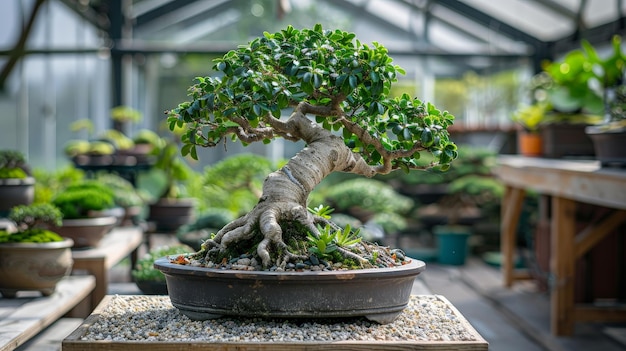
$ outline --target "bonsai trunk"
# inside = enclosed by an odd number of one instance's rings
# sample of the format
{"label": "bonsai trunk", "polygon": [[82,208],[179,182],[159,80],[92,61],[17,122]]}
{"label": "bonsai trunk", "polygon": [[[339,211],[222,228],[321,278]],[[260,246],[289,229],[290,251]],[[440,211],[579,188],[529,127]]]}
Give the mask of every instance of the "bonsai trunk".
{"label": "bonsai trunk", "polygon": [[[282,266],[292,259],[304,258],[288,251],[281,223],[298,222],[315,235],[319,235],[316,223],[329,223],[325,219],[312,215],[307,209],[307,200],[310,193],[326,176],[335,171],[349,172],[369,176],[373,175],[371,168],[359,155],[354,153],[345,145],[343,140],[309,120],[300,109],[296,110],[286,122],[273,122],[287,135],[304,140],[308,145],[296,155],[281,169],[271,173],[264,181],[262,195],[256,206],[247,214],[233,221],[220,230],[212,240],[208,240],[205,244],[210,249],[208,253],[222,252],[238,242],[251,239],[260,231],[263,239],[258,243],[257,252],[262,261],[263,266],[268,267],[272,265]],[[272,247],[282,252],[282,257],[273,262],[270,253]]]}

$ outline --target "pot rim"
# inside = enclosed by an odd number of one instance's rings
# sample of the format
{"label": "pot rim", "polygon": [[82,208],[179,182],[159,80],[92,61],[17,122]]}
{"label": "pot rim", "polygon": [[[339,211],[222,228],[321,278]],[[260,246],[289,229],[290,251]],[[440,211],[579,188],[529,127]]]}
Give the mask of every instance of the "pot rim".
{"label": "pot rim", "polygon": [[70,248],[74,245],[74,241],[72,239],[64,237],[63,241],[52,242],[38,243],[33,242],[1,243],[0,244],[1,247],[10,248],[23,248],[27,249],[36,248]]}
{"label": "pot rim", "polygon": [[228,269],[220,269],[176,264],[169,262],[169,257],[176,257],[176,255],[172,255],[159,258],[154,261],[154,267],[158,269],[165,274],[178,275],[197,276],[203,278],[217,278],[231,276],[235,276],[240,279],[265,280],[308,280],[315,277],[324,278],[331,278],[334,280],[349,279],[353,279],[357,276],[364,277],[368,279],[380,277],[394,277],[416,275],[424,271],[426,265],[423,261],[411,258],[409,263],[400,266],[384,268],[372,268],[348,270],[316,271],[283,271],[279,272],[273,271],[248,271]]}
{"label": "pot rim", "polygon": [[28,176],[24,178],[0,178],[0,185],[7,186],[16,186],[31,185],[35,184],[35,178],[31,176]]}
{"label": "pot rim", "polygon": [[84,225],[92,226],[96,226],[100,225],[101,226],[112,225],[117,223],[118,218],[115,216],[105,216],[101,217],[95,217],[72,219],[62,219],[62,226],[86,226]]}

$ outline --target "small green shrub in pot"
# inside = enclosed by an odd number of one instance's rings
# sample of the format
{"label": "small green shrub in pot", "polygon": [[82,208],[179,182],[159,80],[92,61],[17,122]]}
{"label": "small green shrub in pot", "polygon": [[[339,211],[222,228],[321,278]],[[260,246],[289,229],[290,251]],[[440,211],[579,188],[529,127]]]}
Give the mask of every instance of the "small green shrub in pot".
{"label": "small green shrub in pot", "polygon": [[16,231],[0,230],[0,293],[5,297],[15,297],[18,291],[27,290],[39,291],[45,296],[52,294],[55,290],[57,283],[70,273],[73,263],[71,253],[73,241],[45,228],[45,226],[59,224],[62,217],[60,211],[51,204],[17,205],[9,213],[9,219],[15,223]]}
{"label": "small green shrub in pot", "polygon": [[97,246],[106,233],[116,225],[119,219],[112,210],[115,208],[114,191],[98,181],[92,180],[85,180],[80,182],[72,184],[62,190],[53,198],[52,203],[59,208],[63,215],[63,221],[61,226],[54,227],[53,229],[62,235],[73,239],[76,247],[93,247]]}
{"label": "small green shrub in pot", "polygon": [[4,217],[8,214],[12,207],[19,205],[28,205],[32,203],[34,199],[34,189],[35,179],[31,176],[31,172],[28,166],[24,156],[21,152],[14,150],[0,150],[0,200],[0,217]]}
{"label": "small green shrub in pot", "polygon": [[90,180],[86,180],[70,185],[54,197],[52,203],[60,209],[63,214],[63,219],[70,219],[87,218],[91,216],[96,212],[111,209],[115,206],[115,194],[112,189],[97,181]]}
{"label": "small green shrub in pot", "polygon": [[185,245],[174,245],[172,246],[165,246],[156,248],[151,250],[145,255],[137,261],[131,272],[132,277],[138,287],[144,294],[151,295],[163,295],[167,294],[167,288],[165,278],[162,272],[154,268],[153,264],[155,260],[162,257],[186,253],[193,249]]}

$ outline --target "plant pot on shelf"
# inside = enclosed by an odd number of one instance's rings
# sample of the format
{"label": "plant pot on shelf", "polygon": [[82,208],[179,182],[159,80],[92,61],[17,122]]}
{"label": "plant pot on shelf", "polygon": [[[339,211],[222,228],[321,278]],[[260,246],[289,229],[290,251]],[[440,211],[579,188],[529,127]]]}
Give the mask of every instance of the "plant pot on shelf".
{"label": "plant pot on shelf", "polygon": [[517,134],[517,140],[518,152],[522,155],[532,157],[539,157],[543,155],[543,141],[540,133],[534,132],[529,132],[524,130],[520,130]]}
{"label": "plant pot on shelf", "polygon": [[586,131],[593,142],[596,158],[604,166],[609,166],[614,165],[622,167],[626,165],[626,131],[621,130],[616,132],[605,131],[607,132],[599,131],[593,128],[587,128]]}
{"label": "plant pot on shelf", "polygon": [[102,239],[118,222],[118,218],[114,216],[107,216],[105,217],[98,217],[74,219],[64,219],[61,226],[51,228],[51,230],[64,237],[71,238],[74,242],[74,248],[78,248],[97,247]]}
{"label": "plant pot on shelf", "polygon": [[14,207],[18,205],[28,205],[32,203],[34,198],[34,191],[35,179],[31,176],[26,178],[12,178],[0,179],[0,200],[0,216],[4,216]]}
{"label": "plant pot on shelf", "polygon": [[589,125],[585,124],[563,123],[550,123],[540,127],[543,146],[543,156],[550,158],[577,157],[593,157],[595,153],[593,144],[591,138],[585,132],[585,128]]}
{"label": "plant pot on shelf", "polygon": [[156,231],[168,233],[174,232],[181,226],[192,222],[194,217],[194,207],[195,203],[193,199],[181,199],[161,198],[156,202],[149,205],[149,212],[148,221],[155,223]]}
{"label": "plant pot on shelf", "polygon": [[57,283],[71,272],[73,264],[71,249],[73,242],[70,238],[63,241],[42,243],[0,243],[0,293],[7,298],[15,297],[18,291],[39,291],[45,296],[51,295],[55,290]]}
{"label": "plant pot on shelf", "polygon": [[451,225],[439,226],[434,227],[433,231],[436,237],[438,245],[438,262],[443,264],[452,265],[464,265],[469,251],[468,240],[471,234],[470,228],[467,226]]}
{"label": "plant pot on shelf", "polygon": [[392,322],[408,304],[415,277],[426,268],[423,261],[413,260],[408,264],[396,267],[338,271],[318,271],[290,272],[229,270],[174,264],[166,257],[155,260],[155,267],[163,272],[166,278],[168,291],[172,304],[192,320],[214,319],[226,315],[253,317],[320,318],[347,317],[364,316],[369,319],[383,324]]}

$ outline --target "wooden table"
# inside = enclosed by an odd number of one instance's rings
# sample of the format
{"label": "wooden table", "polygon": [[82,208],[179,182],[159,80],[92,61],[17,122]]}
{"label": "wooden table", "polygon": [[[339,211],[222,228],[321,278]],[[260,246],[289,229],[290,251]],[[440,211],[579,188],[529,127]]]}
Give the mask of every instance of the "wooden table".
{"label": "wooden table", "polygon": [[44,297],[38,292],[19,292],[17,298],[0,298],[0,351],[7,351],[15,349],[55,322],[87,298],[95,286],[95,279],[91,276],[67,276],[57,284],[55,292],[51,296]]}
{"label": "wooden table", "polygon": [[108,283],[108,271],[116,264],[130,255],[131,259],[131,270],[137,259],[137,249],[142,244],[143,238],[143,232],[140,228],[134,227],[117,227],[105,235],[98,247],[86,249],[78,249],[72,250],[72,256],[74,260],[73,270],[76,271],[84,270],[95,276],[96,286],[91,298],[91,309],[93,310],[107,293]]}
{"label": "wooden table", "polygon": [[[502,205],[501,230],[501,249],[503,257],[502,266],[505,286],[510,287],[516,280],[529,278],[527,274],[521,274],[513,270],[513,258],[515,250],[516,234],[523,202],[527,190],[535,190],[541,194],[551,196],[550,204],[552,216],[550,223],[551,249],[550,271],[553,277],[551,288],[551,330],[554,335],[572,335],[576,321],[626,321],[626,309],[615,307],[601,308],[575,304],[574,296],[575,280],[575,262],[618,226],[626,220],[626,170],[622,169],[602,168],[598,161],[563,160],[532,158],[517,156],[500,156],[493,173],[505,184],[506,189]],[[614,210],[601,221],[591,224],[580,233],[576,233],[576,224],[575,211],[577,202],[603,206]]]}

